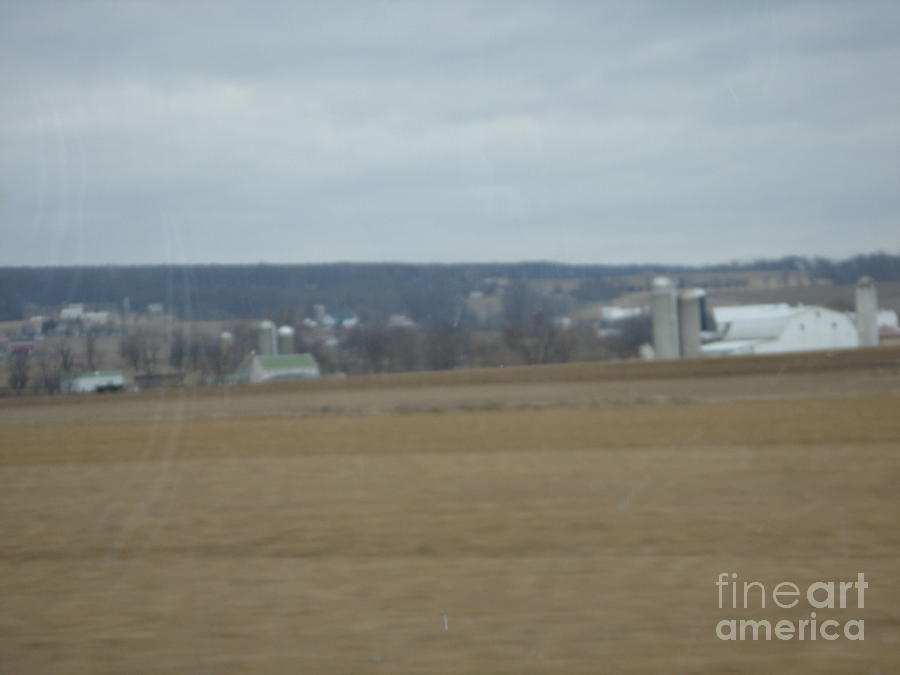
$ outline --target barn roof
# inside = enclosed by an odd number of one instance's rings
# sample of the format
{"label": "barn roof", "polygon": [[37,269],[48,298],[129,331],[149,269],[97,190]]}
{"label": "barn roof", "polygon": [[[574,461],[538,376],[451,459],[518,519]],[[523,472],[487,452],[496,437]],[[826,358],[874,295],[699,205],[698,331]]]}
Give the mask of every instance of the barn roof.
{"label": "barn roof", "polygon": [[720,307],[712,309],[717,328],[723,331],[726,339],[751,339],[774,338],[780,334],[791,317],[810,308],[802,306],[791,306],[784,303]]}
{"label": "barn roof", "polygon": [[280,355],[261,355],[257,356],[260,366],[265,370],[275,371],[278,370],[287,370],[309,368],[317,368],[317,364],[314,357],[307,352],[302,354]]}
{"label": "barn roof", "polygon": [[74,379],[92,377],[99,377],[104,378],[119,377],[123,377],[123,371],[119,370],[106,370],[102,371],[98,370],[99,371],[88,371],[68,374],[64,379]]}

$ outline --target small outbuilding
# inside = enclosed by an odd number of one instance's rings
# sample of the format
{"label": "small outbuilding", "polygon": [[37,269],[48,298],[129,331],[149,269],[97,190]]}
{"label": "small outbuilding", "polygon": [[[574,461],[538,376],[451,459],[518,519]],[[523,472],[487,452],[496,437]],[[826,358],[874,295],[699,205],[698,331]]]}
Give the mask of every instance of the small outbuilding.
{"label": "small outbuilding", "polygon": [[94,393],[112,391],[121,391],[124,387],[124,376],[121,370],[113,370],[111,371],[97,371],[74,374],[64,378],[61,383],[61,392],[66,393]]}

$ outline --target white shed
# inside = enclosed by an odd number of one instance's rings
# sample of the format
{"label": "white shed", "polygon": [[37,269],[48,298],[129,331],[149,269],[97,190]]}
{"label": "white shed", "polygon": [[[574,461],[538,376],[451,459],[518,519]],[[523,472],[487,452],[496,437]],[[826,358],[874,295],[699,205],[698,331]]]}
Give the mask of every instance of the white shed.
{"label": "white shed", "polygon": [[89,393],[120,390],[124,388],[124,377],[122,371],[97,371],[80,373],[64,378],[61,384],[61,391],[65,393]]}

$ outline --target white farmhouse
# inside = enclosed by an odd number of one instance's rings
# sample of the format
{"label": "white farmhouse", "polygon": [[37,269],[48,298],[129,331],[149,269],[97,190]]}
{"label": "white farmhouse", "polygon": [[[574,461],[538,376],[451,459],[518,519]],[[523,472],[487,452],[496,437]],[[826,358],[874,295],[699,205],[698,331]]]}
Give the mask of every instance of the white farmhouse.
{"label": "white farmhouse", "polygon": [[844,313],[817,306],[792,306],[783,303],[766,305],[751,305],[713,308],[713,314],[720,339],[703,345],[701,353],[705,356],[715,356],[796,352],[819,350],[855,348],[859,346],[859,333],[851,317]]}
{"label": "white farmhouse", "polygon": [[82,318],[84,314],[84,305],[80,303],[71,303],[60,310],[60,320],[65,321],[76,321]]}

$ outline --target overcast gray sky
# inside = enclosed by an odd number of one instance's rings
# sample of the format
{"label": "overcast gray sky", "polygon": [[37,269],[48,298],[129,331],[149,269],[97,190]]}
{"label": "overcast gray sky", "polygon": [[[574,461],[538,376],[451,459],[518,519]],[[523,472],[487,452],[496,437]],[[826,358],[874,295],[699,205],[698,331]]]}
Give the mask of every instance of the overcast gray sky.
{"label": "overcast gray sky", "polygon": [[147,2],[5,2],[0,3],[0,264],[383,261],[516,261],[704,263],[790,254],[834,256],[900,247],[900,3],[626,2]]}

